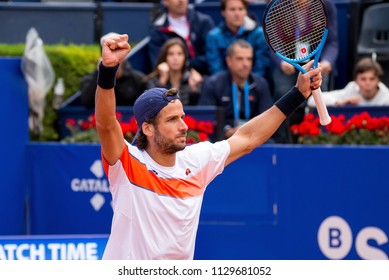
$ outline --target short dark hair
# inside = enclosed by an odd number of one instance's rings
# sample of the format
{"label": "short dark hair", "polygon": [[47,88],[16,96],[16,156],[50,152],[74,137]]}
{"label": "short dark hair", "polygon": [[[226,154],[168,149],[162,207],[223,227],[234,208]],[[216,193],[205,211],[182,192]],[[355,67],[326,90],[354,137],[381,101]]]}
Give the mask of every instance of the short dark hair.
{"label": "short dark hair", "polygon": [[384,74],[384,72],[380,64],[376,61],[369,57],[365,57],[365,58],[360,59],[355,66],[353,71],[353,75],[354,81],[359,73],[360,74],[364,73],[368,71],[373,71],[375,75],[381,79]]}
{"label": "short dark hair", "polygon": [[234,53],[235,47],[248,48],[253,49],[252,45],[247,41],[243,39],[238,39],[236,40],[228,46],[226,52],[226,56],[227,56],[231,57]]}
{"label": "short dark hair", "polygon": [[[227,2],[230,0],[221,0],[221,4],[220,6],[222,11],[224,11],[226,8]],[[248,1],[246,0],[241,0],[242,3],[247,11],[248,11]]]}

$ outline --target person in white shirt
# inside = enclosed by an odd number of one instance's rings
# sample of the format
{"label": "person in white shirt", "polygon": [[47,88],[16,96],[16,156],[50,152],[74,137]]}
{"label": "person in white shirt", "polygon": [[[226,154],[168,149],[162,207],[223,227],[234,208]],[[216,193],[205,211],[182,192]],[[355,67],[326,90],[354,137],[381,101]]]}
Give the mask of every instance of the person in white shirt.
{"label": "person in white shirt", "polygon": [[[348,105],[363,106],[389,106],[389,90],[387,86],[380,81],[384,73],[379,63],[368,57],[366,57],[358,61],[354,68],[353,75],[354,80],[348,83],[345,88],[333,91],[323,92],[323,100],[327,106],[344,106]],[[308,100],[308,107],[315,107],[314,99],[311,96]]]}

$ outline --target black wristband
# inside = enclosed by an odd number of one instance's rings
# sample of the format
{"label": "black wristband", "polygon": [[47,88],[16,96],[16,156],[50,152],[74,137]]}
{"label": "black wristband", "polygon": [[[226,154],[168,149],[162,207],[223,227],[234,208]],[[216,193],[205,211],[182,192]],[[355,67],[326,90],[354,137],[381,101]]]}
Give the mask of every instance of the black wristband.
{"label": "black wristband", "polygon": [[295,87],[293,87],[293,88],[279,99],[275,104],[287,117],[291,115],[306,99],[305,98],[299,90]]}
{"label": "black wristband", "polygon": [[119,65],[119,64],[115,66],[111,67],[104,66],[102,62],[100,62],[99,67],[97,82],[98,86],[99,86],[104,89],[111,89],[115,87],[116,83],[116,73],[118,69]]}

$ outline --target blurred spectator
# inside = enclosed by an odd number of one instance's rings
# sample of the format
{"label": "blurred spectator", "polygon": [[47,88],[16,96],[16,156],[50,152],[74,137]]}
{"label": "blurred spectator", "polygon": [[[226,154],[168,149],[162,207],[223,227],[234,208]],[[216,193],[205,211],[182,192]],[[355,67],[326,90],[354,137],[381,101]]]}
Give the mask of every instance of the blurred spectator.
{"label": "blurred spectator", "polygon": [[189,67],[187,51],[184,42],[178,38],[173,38],[166,41],[162,46],[155,69],[148,75],[146,76],[145,80],[147,83],[147,88],[149,89],[154,87],[165,88],[169,89],[174,88],[178,89],[180,94],[180,99],[183,105],[197,105],[198,100],[200,95],[200,91],[203,79],[200,73],[199,73],[194,69]]}
{"label": "blurred spectator", "polygon": [[190,66],[202,74],[207,74],[208,72],[205,53],[205,46],[206,36],[210,30],[214,27],[214,22],[210,16],[196,11],[192,8],[188,8],[188,0],[161,0],[164,7],[163,13],[156,17],[156,18],[153,22],[149,35],[150,37],[150,41],[148,45],[149,55],[152,67],[155,67],[157,63],[157,59],[162,45],[168,39],[175,37],[181,38],[185,43],[190,57],[189,62]]}
{"label": "blurred spectator", "polygon": [[252,72],[253,56],[253,48],[246,40],[238,39],[228,46],[226,56],[226,62],[228,70],[220,72],[209,77],[204,82],[202,93],[199,101],[199,105],[213,105],[223,107],[225,111],[225,120],[224,135],[226,139],[232,136],[240,125],[271,107],[273,103],[271,95],[267,81],[262,77],[258,76]]}
{"label": "blurred spectator", "polygon": [[[121,106],[132,106],[139,95],[146,89],[146,85],[143,80],[145,76],[143,73],[132,68],[130,62],[126,60],[121,63],[117,72],[116,77],[115,95],[116,97],[116,105]],[[95,105],[95,95],[97,84],[98,71],[98,67],[94,71],[85,75],[81,78],[80,87],[81,96],[80,97],[80,101],[82,105],[88,108],[93,108]],[[119,34],[111,32],[101,37],[100,41],[101,43],[106,36],[117,35]]]}
{"label": "blurred spectator", "polygon": [[[139,95],[146,89],[146,85],[143,80],[145,76],[143,73],[132,68],[128,60],[121,63],[116,76],[116,87],[115,85],[116,105],[119,106],[132,106]],[[81,95],[80,100],[82,105],[88,108],[93,108],[95,105],[95,95],[97,83],[98,70],[96,70],[83,76],[80,83],[80,89]]]}
{"label": "blurred spectator", "polygon": [[[333,78],[336,74],[336,68],[335,70],[337,56],[339,51],[338,46],[337,23],[337,12],[333,0],[323,0],[327,12],[328,28],[328,34],[320,58],[320,62],[322,69],[323,81],[321,87],[322,91],[328,91],[330,84],[330,78]],[[271,51],[272,65],[272,75],[273,97],[274,101],[278,100],[281,96],[287,92],[290,87],[294,85],[299,71],[292,65],[282,60]],[[277,142],[284,143],[295,142],[290,138],[289,131],[289,126],[298,123],[302,121],[305,114],[306,103],[304,103],[288,118],[284,124],[279,127],[278,134],[280,137]]]}
{"label": "blurred spectator", "polygon": [[[321,88],[323,91],[327,91],[329,86],[329,75],[335,71],[335,65],[339,50],[338,51],[337,19],[336,8],[333,0],[323,0],[327,12],[328,26],[328,35],[320,57],[320,63],[322,68],[323,82]],[[286,92],[285,89],[289,89],[295,82],[298,72],[292,65],[282,60],[277,56],[271,52],[271,56],[274,64],[273,70],[274,92],[274,99],[277,100]]]}
{"label": "blurred spectator", "polygon": [[262,27],[258,26],[255,20],[248,16],[248,2],[245,0],[221,0],[221,13],[225,20],[209,32],[206,43],[206,53],[209,72],[213,74],[227,69],[226,60],[225,61],[227,47],[234,41],[237,39],[243,39],[249,42],[254,49],[253,66],[252,71],[259,76],[266,77],[266,73],[270,63],[269,53],[269,49],[265,39]]}
{"label": "blurred spectator", "polygon": [[[380,106],[382,105],[389,106],[389,88],[380,81],[384,73],[379,63],[367,57],[358,61],[353,70],[353,80],[348,83],[345,88],[327,92],[323,92],[323,100],[327,106],[342,106],[349,105],[372,106]],[[308,100],[308,107],[315,107],[314,99],[311,96]]]}

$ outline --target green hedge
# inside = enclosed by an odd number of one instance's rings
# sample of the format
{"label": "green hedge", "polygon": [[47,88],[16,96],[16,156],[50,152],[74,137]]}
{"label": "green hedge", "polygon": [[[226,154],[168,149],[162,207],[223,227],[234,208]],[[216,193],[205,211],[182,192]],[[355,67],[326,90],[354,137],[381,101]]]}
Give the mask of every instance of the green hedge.
{"label": "green hedge", "polygon": [[[54,69],[56,78],[61,77],[64,79],[65,85],[65,90],[64,101],[78,90],[81,77],[85,74],[95,69],[100,56],[100,45],[45,45],[44,48]],[[53,96],[53,87],[47,95],[44,122],[44,131],[40,136],[31,135],[31,140],[42,141],[59,141],[59,136],[56,129],[57,117],[56,111],[51,107]],[[25,48],[24,44],[16,44],[10,45],[4,44],[0,44],[0,56],[10,56],[19,57],[23,56],[24,48]]]}

